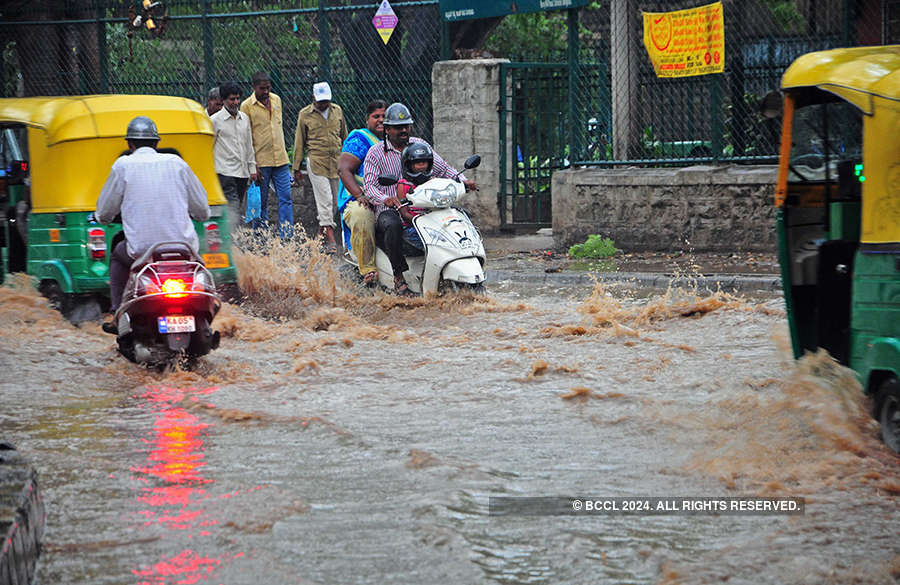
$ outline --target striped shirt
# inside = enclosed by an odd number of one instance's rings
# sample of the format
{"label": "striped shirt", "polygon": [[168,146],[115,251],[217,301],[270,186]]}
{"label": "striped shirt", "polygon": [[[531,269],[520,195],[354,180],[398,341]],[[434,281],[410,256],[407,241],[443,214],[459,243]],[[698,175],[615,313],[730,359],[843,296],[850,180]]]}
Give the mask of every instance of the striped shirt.
{"label": "striped shirt", "polygon": [[[393,175],[399,179],[401,175],[401,150],[397,149],[387,139],[377,143],[369,149],[364,162],[365,174],[363,184],[363,194],[375,208],[376,217],[388,208],[383,202],[388,198],[397,196],[397,185],[383,186],[378,183],[378,176],[383,175]],[[457,175],[458,171],[449,165],[435,152],[432,173],[432,177],[453,178]],[[410,137],[410,143],[419,142],[427,144],[424,140],[416,137]],[[464,181],[465,177],[460,175],[459,179]]]}

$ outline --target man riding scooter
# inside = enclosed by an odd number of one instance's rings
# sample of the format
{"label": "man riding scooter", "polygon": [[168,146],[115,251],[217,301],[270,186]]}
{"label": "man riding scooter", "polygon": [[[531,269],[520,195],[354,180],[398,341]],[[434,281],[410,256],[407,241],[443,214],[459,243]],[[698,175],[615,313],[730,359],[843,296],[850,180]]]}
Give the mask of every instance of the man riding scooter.
{"label": "man riding scooter", "polygon": [[[115,246],[110,258],[110,312],[114,313],[119,306],[132,263],[155,244],[168,241],[185,241],[196,254],[199,249],[199,241],[191,218],[201,221],[209,219],[210,211],[206,193],[198,178],[182,158],[174,154],[158,153],[156,148],[160,138],[155,123],[147,116],[138,116],[129,123],[125,137],[131,153],[116,160],[98,198],[95,219],[101,223],[109,223],[120,214],[125,238]],[[105,332],[117,334],[117,327],[114,321],[106,321],[102,327]]]}
{"label": "man riding scooter", "polygon": [[[382,186],[378,182],[378,176],[383,175],[401,176],[401,154],[405,147],[411,143],[422,143],[428,145],[424,140],[410,136],[413,121],[408,108],[403,103],[394,103],[387,108],[383,124],[385,129],[385,140],[369,149],[364,163],[365,175],[363,188],[364,196],[375,206],[376,222],[376,243],[383,248],[390,260],[394,277],[395,294],[406,296],[413,294],[405,280],[403,273],[409,269],[403,254],[403,222],[398,210],[402,203],[397,197],[397,185]],[[460,178],[468,191],[477,190],[477,184],[464,178],[437,154],[433,153],[432,176],[446,178]]]}

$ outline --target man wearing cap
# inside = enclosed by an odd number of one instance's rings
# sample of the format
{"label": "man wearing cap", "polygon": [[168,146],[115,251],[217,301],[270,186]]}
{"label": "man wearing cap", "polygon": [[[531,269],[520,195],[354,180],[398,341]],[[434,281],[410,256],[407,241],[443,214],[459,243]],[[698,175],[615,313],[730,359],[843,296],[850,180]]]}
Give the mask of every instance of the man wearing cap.
{"label": "man wearing cap", "polygon": [[[130,153],[116,160],[98,198],[93,220],[107,224],[120,214],[125,238],[116,245],[110,257],[110,282],[111,312],[115,312],[120,303],[130,268],[134,260],[160,241],[182,241],[188,243],[196,254],[199,249],[199,240],[191,218],[202,222],[211,216],[206,192],[196,175],[180,156],[156,152],[156,147],[160,138],[155,123],[147,116],[138,116],[129,123],[125,136]],[[115,322],[103,323],[103,331],[116,334]]]}
{"label": "man wearing cap", "polygon": [[348,134],[347,126],[340,106],[332,103],[331,88],[327,82],[320,82],[313,85],[313,102],[299,111],[295,135],[293,169],[295,178],[299,183],[302,179],[300,167],[305,155],[308,151],[307,168],[317,207],[317,217],[320,228],[319,234],[324,240],[327,253],[336,253],[337,247],[334,232],[335,223],[334,216],[335,202],[339,188],[338,161],[342,145]]}

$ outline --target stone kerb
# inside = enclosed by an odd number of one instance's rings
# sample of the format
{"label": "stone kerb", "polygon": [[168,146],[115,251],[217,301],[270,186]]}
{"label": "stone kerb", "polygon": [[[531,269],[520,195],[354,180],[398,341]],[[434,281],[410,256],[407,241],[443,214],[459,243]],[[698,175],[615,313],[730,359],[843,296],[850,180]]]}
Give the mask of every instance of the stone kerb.
{"label": "stone kerb", "polygon": [[482,157],[481,165],[477,170],[466,172],[467,177],[479,183],[479,192],[470,193],[465,207],[480,230],[486,232],[493,232],[499,230],[500,220],[497,199],[500,175],[499,170],[499,117],[497,109],[500,97],[500,65],[508,61],[504,59],[476,59],[436,62],[432,71],[432,84],[435,150],[449,163],[460,170],[466,158],[475,152]]}
{"label": "stone kerb", "polygon": [[555,172],[552,179],[553,229],[556,244],[560,249],[584,241],[589,234],[598,234],[612,238],[618,247],[630,251],[672,251],[692,249],[698,251],[775,251],[776,243],[773,197],[777,168],[773,166],[696,166],[680,169],[608,169],[584,168]]}

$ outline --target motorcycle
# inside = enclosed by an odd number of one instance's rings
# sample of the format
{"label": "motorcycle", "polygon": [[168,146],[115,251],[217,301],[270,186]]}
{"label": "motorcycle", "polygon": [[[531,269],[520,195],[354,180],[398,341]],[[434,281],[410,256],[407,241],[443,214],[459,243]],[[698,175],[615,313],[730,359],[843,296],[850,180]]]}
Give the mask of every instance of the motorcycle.
{"label": "motorcycle", "polygon": [[[422,212],[413,218],[413,224],[424,248],[424,254],[413,244],[404,241],[404,255],[409,268],[404,275],[410,290],[418,294],[451,292],[469,290],[479,293],[484,292],[484,275],[485,251],[481,237],[468,215],[458,204],[467,192],[458,175],[453,178],[433,178],[416,187],[406,197],[409,205]],[[384,288],[392,289],[394,285],[392,265],[387,255],[380,247],[376,246],[375,259],[379,282]],[[481,159],[480,155],[473,155],[465,161],[464,167],[467,171],[480,165]],[[380,185],[389,186],[399,182],[398,176],[382,175],[378,179]]]}
{"label": "motorcycle", "polygon": [[133,263],[120,306],[115,314],[118,350],[125,357],[133,362],[150,366],[165,366],[181,356],[190,359],[205,355],[219,346],[220,333],[211,329],[212,321],[222,305],[217,293],[213,277],[188,244],[181,242],[163,242],[155,245]]}

